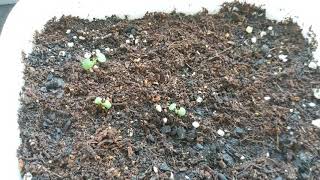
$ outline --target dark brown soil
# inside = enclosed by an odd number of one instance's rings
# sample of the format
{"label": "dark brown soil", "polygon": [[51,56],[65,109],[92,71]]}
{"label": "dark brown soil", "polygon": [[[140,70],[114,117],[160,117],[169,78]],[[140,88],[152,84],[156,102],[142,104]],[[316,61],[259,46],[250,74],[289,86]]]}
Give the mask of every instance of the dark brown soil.
{"label": "dark brown soil", "polygon": [[[193,16],[176,13],[148,13],[141,19],[132,20],[109,17],[104,20],[90,21],[69,16],[49,21],[42,33],[36,33],[32,53],[25,57],[24,86],[21,95],[21,108],[19,114],[20,137],[22,141],[18,152],[21,174],[31,173],[35,179],[165,179],[171,178],[180,179],[318,179],[320,174],[320,131],[310,122],[320,116],[320,101],[313,97],[312,88],[319,88],[320,80],[319,70],[312,70],[305,65],[312,60],[312,51],[316,48],[303,37],[299,26],[290,20],[279,22],[266,19],[264,10],[248,4],[230,3],[223,6],[219,13],[212,15],[204,11]],[[99,49],[110,59],[105,63],[101,63],[91,72],[87,72],[80,67],[80,60],[84,59],[84,53]],[[96,96],[110,98],[113,105],[109,111],[100,110],[93,102]],[[168,111],[168,105],[172,101],[187,109],[187,115],[181,118]],[[281,54],[288,55],[288,62],[283,62],[277,57]],[[197,120],[201,126],[195,130],[191,124]],[[163,107],[163,112],[158,112],[155,108],[156,103]],[[247,25],[253,27],[252,35],[246,32]],[[221,136],[217,133],[219,129],[224,131],[225,135]],[[261,38],[260,31],[266,31],[267,35]],[[257,37],[257,43],[250,42],[253,36]],[[74,42],[74,47],[68,47],[67,42]],[[204,99],[200,103],[195,100],[199,97]],[[140,42],[135,43],[130,34]],[[167,118],[168,122],[163,124],[163,118]],[[106,51],[107,46],[114,51]],[[316,105],[309,107],[310,101]],[[270,25],[274,30],[267,30]],[[65,33],[70,28],[70,34]]]}

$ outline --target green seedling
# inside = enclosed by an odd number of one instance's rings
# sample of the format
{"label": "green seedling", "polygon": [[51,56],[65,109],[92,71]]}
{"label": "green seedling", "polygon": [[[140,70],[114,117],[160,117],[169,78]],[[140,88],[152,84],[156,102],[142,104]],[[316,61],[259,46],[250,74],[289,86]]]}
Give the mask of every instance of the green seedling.
{"label": "green seedling", "polygon": [[111,102],[109,100],[105,100],[103,103],[103,99],[100,97],[96,97],[94,101],[94,103],[104,109],[109,110],[112,106]]}
{"label": "green seedling", "polygon": [[96,97],[94,103],[97,105],[101,105],[102,103],[102,98],[100,97]]}
{"label": "green seedling", "polygon": [[180,108],[175,110],[175,113],[180,117],[182,117],[186,115],[186,109],[182,107],[180,107]]}
{"label": "green seedling", "polygon": [[175,111],[176,109],[176,103],[172,103],[171,105],[170,103],[169,110],[171,111]]}
{"label": "green seedling", "polygon": [[92,69],[95,64],[96,64],[96,60],[90,60],[88,57],[86,60],[85,58],[82,62],[81,60],[81,65],[83,69],[88,70]]}
{"label": "green seedling", "polygon": [[104,109],[109,110],[112,106],[112,105],[109,100],[104,100],[106,101],[101,104],[103,108]]}

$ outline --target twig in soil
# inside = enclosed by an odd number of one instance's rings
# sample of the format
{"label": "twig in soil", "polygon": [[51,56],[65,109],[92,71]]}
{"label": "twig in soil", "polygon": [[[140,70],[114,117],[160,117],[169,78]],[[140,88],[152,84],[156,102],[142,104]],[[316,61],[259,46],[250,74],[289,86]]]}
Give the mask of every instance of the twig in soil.
{"label": "twig in soil", "polygon": [[94,150],[89,144],[85,144],[85,147],[88,153],[90,153],[91,157],[92,156],[97,160],[101,159],[100,158],[100,156],[98,156],[96,152]]}
{"label": "twig in soil", "polygon": [[213,57],[209,58],[209,60],[211,60],[217,57],[220,57],[218,56],[232,49],[234,47],[230,46],[232,47],[229,47],[215,54]]}
{"label": "twig in soil", "polygon": [[266,143],[262,141],[254,140],[248,137],[248,138],[241,139],[240,142],[241,143],[243,141],[249,141],[255,143],[261,143],[262,145],[266,145],[267,147],[267,144]]}
{"label": "twig in soil", "polygon": [[279,89],[281,92],[284,92],[282,88],[276,83],[275,84]]}
{"label": "twig in soil", "polygon": [[50,174],[54,175],[60,178],[64,178],[62,176],[56,173],[51,171],[42,165],[40,167],[45,171]]}
{"label": "twig in soil", "polygon": [[279,139],[280,130],[277,124],[276,126],[276,148],[279,152],[280,151],[279,144],[280,144]]}
{"label": "twig in soil", "polygon": [[112,105],[116,106],[127,105],[127,103],[125,102],[121,102],[123,103],[112,103]]}

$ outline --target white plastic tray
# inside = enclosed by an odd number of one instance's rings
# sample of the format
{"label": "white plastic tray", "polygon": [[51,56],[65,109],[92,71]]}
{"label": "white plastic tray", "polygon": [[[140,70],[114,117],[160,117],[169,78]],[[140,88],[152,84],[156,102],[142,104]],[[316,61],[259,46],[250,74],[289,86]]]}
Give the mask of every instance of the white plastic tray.
{"label": "white plastic tray", "polygon": [[[143,16],[148,11],[160,11],[169,12],[175,9],[179,12],[189,13],[195,13],[200,11],[204,7],[208,9],[211,13],[217,12],[220,5],[225,1],[219,0],[135,0],[51,0],[20,0],[9,15],[0,38],[0,58],[1,62],[0,79],[0,104],[1,108],[0,125],[0,179],[19,179],[18,164],[16,156],[16,152],[19,142],[19,136],[17,120],[17,113],[19,106],[19,93],[23,84],[22,75],[23,65],[21,62],[21,51],[30,52],[32,47],[32,36],[35,30],[41,30],[46,21],[55,16],[59,17],[64,14],[69,15],[79,16],[83,18],[103,18],[115,14],[121,17],[128,14],[130,18],[137,18]],[[291,0],[247,0],[246,2],[262,5],[267,11],[267,16],[272,19],[281,20],[285,17],[290,16],[302,26],[305,34],[308,30],[309,26],[312,25],[314,31],[320,35],[320,14],[316,0],[293,1]],[[320,59],[320,52],[319,48],[314,55],[316,60]],[[319,37],[316,38],[319,42]]]}

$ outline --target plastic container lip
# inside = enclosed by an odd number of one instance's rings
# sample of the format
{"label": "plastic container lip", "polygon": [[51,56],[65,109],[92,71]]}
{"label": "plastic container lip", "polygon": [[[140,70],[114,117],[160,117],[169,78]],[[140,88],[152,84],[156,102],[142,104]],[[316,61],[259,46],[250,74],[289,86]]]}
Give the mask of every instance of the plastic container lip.
{"label": "plastic container lip", "polygon": [[[147,12],[158,11],[169,12],[175,9],[179,12],[190,14],[198,12],[204,7],[211,13],[217,12],[221,4],[227,1],[217,0],[174,0],[163,0],[159,1],[147,0],[135,0],[137,1],[123,0],[112,1],[104,0],[67,0],[69,1],[61,0],[50,1],[42,0],[20,0],[9,15],[0,37],[0,47],[2,68],[0,72],[0,80],[2,88],[0,88],[0,105],[1,109],[0,134],[0,140],[2,148],[0,148],[0,172],[1,179],[19,179],[18,165],[18,161],[16,157],[16,151],[19,144],[19,134],[17,120],[17,112],[19,108],[19,93],[23,83],[22,75],[23,65],[21,62],[21,52],[30,52],[32,48],[32,37],[35,30],[41,30],[46,21],[55,16],[59,18],[62,14],[77,16],[90,19],[95,18],[103,18],[115,14],[121,17],[128,14],[130,18],[137,18],[141,17]],[[266,10],[268,18],[278,20],[282,20],[286,17],[292,17],[302,28],[305,36],[308,31],[311,24],[316,34],[320,34],[320,24],[316,1],[308,0],[303,1],[277,0],[246,0],[246,2],[258,5],[262,5]],[[315,60],[319,60],[317,65],[320,65],[320,50],[318,48],[314,55]],[[317,39],[318,43],[320,39],[318,35]]]}

